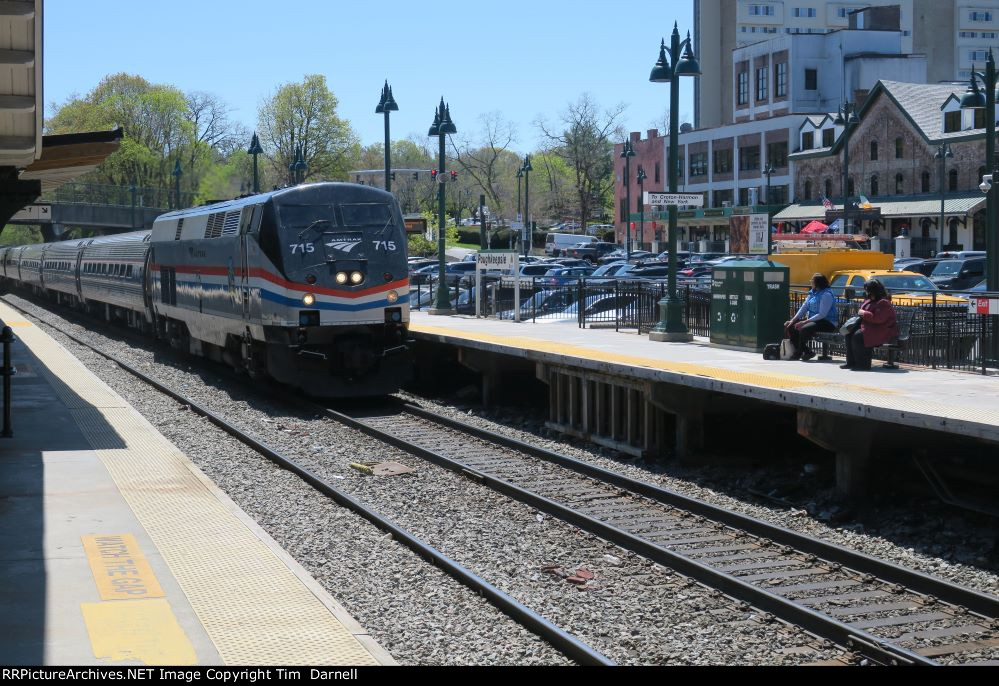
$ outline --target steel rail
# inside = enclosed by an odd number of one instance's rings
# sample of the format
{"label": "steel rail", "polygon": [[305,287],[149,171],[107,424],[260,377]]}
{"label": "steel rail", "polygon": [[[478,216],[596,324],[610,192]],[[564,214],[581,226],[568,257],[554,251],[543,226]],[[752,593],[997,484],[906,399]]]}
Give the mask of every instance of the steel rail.
{"label": "steel rail", "polygon": [[999,598],[967,588],[824,541],[785,528],[744,514],[725,509],[653,484],[635,479],[572,457],[564,455],[432,413],[417,405],[405,403],[402,408],[407,412],[421,418],[502,446],[526,453],[534,457],[646,497],[656,502],[684,510],[756,536],[762,537],[850,568],[860,573],[873,575],[884,581],[901,585],[912,591],[937,598],[942,601],[960,606],[991,619],[999,616]]}
{"label": "steel rail", "polygon": [[182,404],[280,467],[298,476],[315,489],[391,535],[415,553],[456,580],[485,598],[498,609],[570,658],[581,664],[591,666],[616,666],[615,662],[507,594],[459,563],[400,526],[315,474],[292,459],[280,453],[250,434],[243,431],[207,408],[77,336],[7,301],[8,305],[60,332],[72,340],[114,363],[128,373]]}
{"label": "steel rail", "polygon": [[576,526],[581,529],[677,571],[737,599],[882,664],[919,665],[933,666],[940,663],[838,620],[751,584],[736,577],[669,550],[651,541],[595,518],[481,470],[380,429],[357,417],[325,407],[327,415],[343,424],[449,470],[464,475],[505,495]]}

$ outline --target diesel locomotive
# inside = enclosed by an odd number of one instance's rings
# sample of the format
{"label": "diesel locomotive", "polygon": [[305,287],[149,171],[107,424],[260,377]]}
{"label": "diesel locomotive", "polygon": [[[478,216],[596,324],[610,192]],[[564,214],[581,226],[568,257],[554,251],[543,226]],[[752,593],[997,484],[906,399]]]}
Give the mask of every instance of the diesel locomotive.
{"label": "diesel locomotive", "polygon": [[6,287],[23,287],[110,320],[117,320],[171,342],[172,346],[243,369],[253,376],[267,376],[318,397],[350,397],[388,394],[398,389],[412,373],[408,348],[409,292],[405,228],[399,205],[391,194],[368,186],[340,183],[307,184],[160,215],[149,230],[88,239],[0,248],[0,276]]}

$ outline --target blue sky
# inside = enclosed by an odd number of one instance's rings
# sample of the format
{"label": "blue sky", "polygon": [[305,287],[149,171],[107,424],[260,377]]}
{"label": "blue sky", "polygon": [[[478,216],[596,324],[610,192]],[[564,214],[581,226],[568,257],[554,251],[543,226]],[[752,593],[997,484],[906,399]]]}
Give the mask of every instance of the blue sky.
{"label": "blue sky", "polygon": [[[339,99],[341,115],[347,118],[365,145],[383,140],[383,120],[374,111],[383,82],[388,77],[401,110],[392,115],[392,138],[426,134],[439,98],[445,96],[460,132],[478,131],[481,114],[499,110],[519,127],[518,151],[534,149],[539,136],[532,122],[541,114],[553,122],[568,103],[587,91],[605,108],[621,102],[628,105],[622,121],[627,129],[644,131],[662,117],[668,105],[668,85],[648,83],[648,74],[657,56],[660,37],[669,33],[675,19],[683,32],[692,28],[692,2],[685,0],[639,6],[582,0],[554,0],[432,3],[385,0],[378,2],[215,0],[156,2],[148,0],[47,0],[45,7],[45,114],[51,114],[51,105],[88,92],[107,74],[124,71],[185,90],[214,92],[233,108],[233,118],[255,129],[258,105],[281,84],[299,80],[306,73],[322,73]],[[681,122],[693,119],[693,79],[685,79],[681,88]]]}

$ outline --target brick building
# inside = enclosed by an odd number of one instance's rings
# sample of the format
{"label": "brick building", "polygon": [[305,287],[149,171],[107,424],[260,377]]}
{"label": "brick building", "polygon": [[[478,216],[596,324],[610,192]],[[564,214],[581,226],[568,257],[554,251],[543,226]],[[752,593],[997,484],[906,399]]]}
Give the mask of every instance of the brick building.
{"label": "brick building", "polygon": [[[862,193],[870,200],[874,210],[854,217],[860,220],[852,229],[881,239],[885,250],[904,228],[912,234],[914,253],[928,255],[940,249],[985,249],[985,195],[977,188],[985,171],[984,111],[961,110],[958,103],[966,88],[963,84],[923,84],[880,81],[858,108],[859,123],[851,134],[847,188],[843,189],[843,127],[835,122],[834,115],[808,118],[800,127],[795,153],[790,154],[797,202],[779,213],[774,220],[799,224],[813,219],[828,220],[842,213],[844,193],[853,207]],[[943,159],[943,170],[937,153],[945,143],[952,155]],[[825,197],[834,202],[835,210],[828,214],[821,201]],[[941,196],[943,200],[944,230],[940,233]]]}

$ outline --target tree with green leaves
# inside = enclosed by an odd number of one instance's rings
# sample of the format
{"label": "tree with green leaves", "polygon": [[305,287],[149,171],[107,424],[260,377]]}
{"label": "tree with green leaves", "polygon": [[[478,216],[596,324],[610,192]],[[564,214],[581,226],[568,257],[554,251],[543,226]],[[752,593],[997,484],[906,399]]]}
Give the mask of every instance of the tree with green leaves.
{"label": "tree with green leaves", "polygon": [[574,103],[570,103],[561,116],[560,126],[551,126],[543,119],[539,119],[536,123],[549,144],[546,153],[562,158],[570,172],[581,221],[585,226],[592,217],[600,214],[613,203],[614,169],[613,148],[614,142],[623,138],[624,132],[619,120],[626,106],[620,104],[602,112],[589,94],[584,94]]}
{"label": "tree with green leaves", "polygon": [[308,167],[306,178],[316,180],[346,180],[353,154],[357,152],[357,139],[348,122],[337,115],[338,99],[328,87],[324,75],[306,75],[301,83],[288,83],[281,86],[260,108],[258,115],[260,139],[278,178],[287,177],[288,166],[294,161],[299,146]]}

